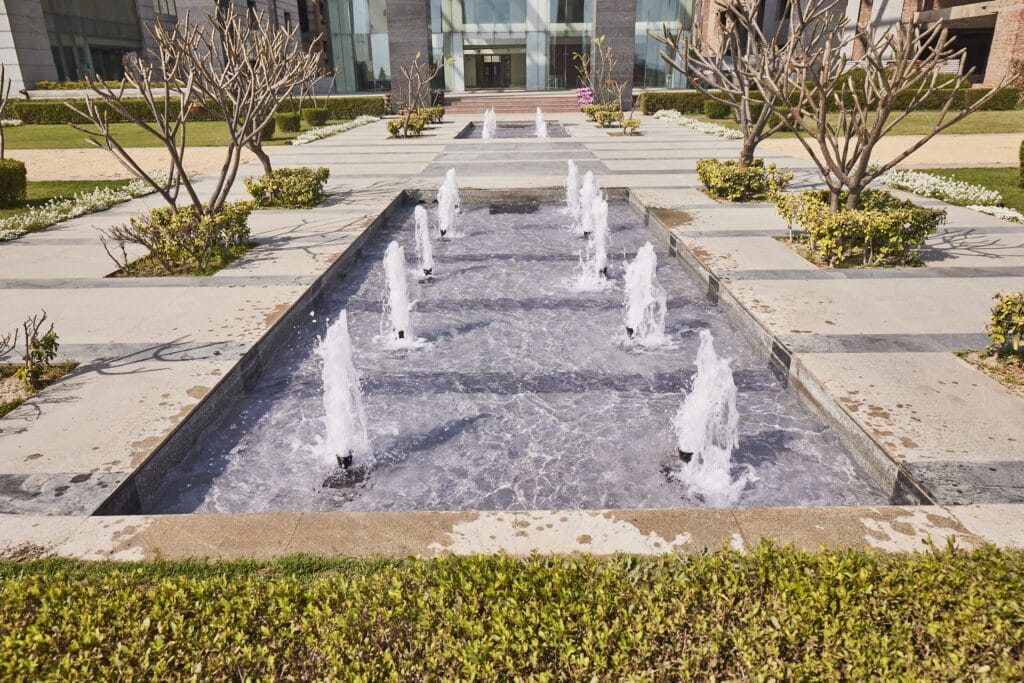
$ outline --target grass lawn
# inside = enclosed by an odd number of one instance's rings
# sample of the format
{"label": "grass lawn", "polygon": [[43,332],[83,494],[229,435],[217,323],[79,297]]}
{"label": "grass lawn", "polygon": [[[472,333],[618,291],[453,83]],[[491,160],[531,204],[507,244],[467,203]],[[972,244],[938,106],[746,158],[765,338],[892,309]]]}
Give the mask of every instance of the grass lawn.
{"label": "grass lawn", "polygon": [[[1024,133],[1024,108],[1010,111],[985,111],[977,112],[944,131],[945,134],[1020,133]],[[890,133],[896,135],[918,135],[928,132],[938,113],[934,111],[917,111],[908,116]],[[687,115],[696,119],[735,128],[736,124],[730,119],[718,119],[712,120],[702,115]],[[795,137],[791,131],[778,132],[775,137]],[[837,116],[830,113],[830,120],[835,121]]]}
{"label": "grass lawn", "polygon": [[21,206],[0,208],[0,220],[25,211],[32,207],[41,206],[52,199],[69,198],[78,193],[89,192],[97,187],[117,189],[129,184],[129,180],[81,180],[77,181],[28,181],[26,191],[27,199]]}
{"label": "grass lawn", "polygon": [[1000,167],[996,168],[957,168],[935,169],[920,169],[925,172],[970,183],[1000,192],[1003,198],[1003,203],[1008,207],[1024,213],[1024,189],[1018,183],[1019,177],[1019,169],[1012,167]]}
{"label": "grass lawn", "polygon": [[[90,148],[85,135],[66,124],[49,125],[33,124],[4,129],[7,150],[25,149],[67,149]],[[197,121],[188,123],[186,134],[190,146],[225,146],[228,141],[226,125],[219,121]],[[157,147],[161,144],[157,139],[134,124],[128,123],[112,124],[115,137],[124,147]],[[273,139],[265,142],[268,146],[281,145],[286,141],[296,137],[299,132],[283,132],[278,129]],[[303,121],[302,130],[309,130],[309,126]],[[329,125],[340,121],[329,121]]]}

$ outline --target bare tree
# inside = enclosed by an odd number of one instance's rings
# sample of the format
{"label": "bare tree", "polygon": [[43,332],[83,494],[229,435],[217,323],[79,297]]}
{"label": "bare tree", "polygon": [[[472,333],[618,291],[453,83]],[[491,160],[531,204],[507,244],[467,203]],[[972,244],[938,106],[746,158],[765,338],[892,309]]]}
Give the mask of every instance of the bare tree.
{"label": "bare tree", "polygon": [[[177,186],[184,187],[192,204],[202,213],[215,213],[223,206],[236,176],[243,148],[256,148],[266,170],[270,161],[260,147],[262,132],[280,106],[281,101],[318,69],[320,57],[315,45],[304,51],[296,38],[297,29],[274,28],[258,14],[250,19],[230,7],[218,10],[205,25],[193,24],[187,14],[170,29],[158,23],[150,30],[157,46],[152,61],[135,59],[118,89],[112,89],[96,78],[88,80],[99,101],[89,97],[83,107],[69,106],[87,119],[92,126],[72,125],[89,135],[92,144],[109,150],[128,170],[158,190],[173,208],[177,206]],[[227,124],[229,139],[221,172],[208,199],[202,202],[186,174],[183,161],[186,148],[186,122],[194,104],[200,104]],[[161,140],[170,155],[172,189],[166,189],[143,170],[112,134],[108,111],[143,128]],[[127,83],[138,89],[154,122],[144,121],[124,100]],[[156,69],[162,72],[168,85],[159,92],[153,85]]]}
{"label": "bare tree", "polygon": [[671,32],[666,26],[662,35],[650,34],[667,48],[658,52],[669,67],[681,73],[707,97],[730,108],[743,136],[739,165],[745,167],[752,163],[755,151],[760,142],[786,127],[786,123],[776,111],[787,104],[783,92],[772,92],[763,87],[765,80],[778,80],[786,75],[794,58],[800,58],[808,47],[815,45],[834,22],[833,17],[838,0],[787,1],[787,15],[770,34],[765,34],[759,20],[763,12],[763,0],[723,0],[717,4],[713,17],[720,27],[720,39],[717,46],[710,45],[700,37],[705,31],[703,17],[696,15],[692,30]]}
{"label": "bare tree", "polygon": [[399,66],[404,81],[399,85],[399,109],[403,112],[404,122],[403,129],[408,136],[409,124],[412,115],[422,107],[427,106],[427,97],[430,92],[432,82],[444,68],[446,64],[454,63],[454,58],[443,58],[434,64],[422,61],[422,53],[417,52],[411,63],[406,66]]}
{"label": "bare tree", "polygon": [[[193,74],[178,70],[178,80],[167,78],[163,87],[156,87],[154,77],[157,72],[166,73],[174,59],[172,52],[159,45],[152,61],[135,58],[127,60],[124,77],[119,87],[115,89],[99,78],[93,78],[87,74],[86,80],[99,99],[90,97],[80,106],[70,102],[64,104],[87,120],[87,124],[70,123],[73,128],[86,134],[86,141],[93,146],[109,151],[128,172],[147,183],[172,207],[177,207],[179,190],[184,187],[190,203],[200,209],[203,205],[189,179],[184,167],[184,156],[187,145],[186,124],[196,97]],[[147,172],[113,136],[111,125],[114,121],[125,121],[135,124],[159,140],[168,154],[169,160],[166,182]],[[137,90],[145,107],[145,115],[125,102],[128,88]]]}
{"label": "bare tree", "polygon": [[[791,97],[791,105],[785,112],[787,122],[821,173],[830,192],[832,211],[839,211],[842,191],[847,191],[846,208],[858,208],[863,190],[877,177],[899,163],[938,134],[983,107],[1009,82],[1010,75],[977,99],[968,95],[972,70],[947,72],[941,68],[952,63],[963,64],[964,49],[954,49],[954,41],[940,21],[930,26],[900,24],[881,31],[873,29],[849,30],[845,17],[836,21],[818,43],[817,49],[793,57],[789,70],[765,81],[765,88],[776,98]],[[947,93],[929,130],[891,160],[880,163],[872,159],[877,143],[908,115]],[[863,80],[846,75],[852,66],[848,48],[854,40],[864,47],[864,56],[857,66],[862,70]]]}
{"label": "bare tree", "polygon": [[618,61],[611,47],[604,46],[605,36],[603,35],[592,41],[591,48],[588,52],[580,53],[573,53],[576,69],[585,87],[589,88],[593,96],[595,104],[605,106],[615,103],[621,104],[621,97],[627,83],[619,83],[612,78]]}

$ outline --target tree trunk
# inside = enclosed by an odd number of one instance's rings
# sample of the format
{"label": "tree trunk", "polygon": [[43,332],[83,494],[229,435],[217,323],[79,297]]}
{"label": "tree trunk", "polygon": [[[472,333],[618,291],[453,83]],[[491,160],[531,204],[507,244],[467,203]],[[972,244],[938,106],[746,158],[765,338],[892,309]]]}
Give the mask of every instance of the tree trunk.
{"label": "tree trunk", "polygon": [[848,187],[849,192],[845,208],[852,210],[860,207],[860,199],[865,187],[858,185]]}
{"label": "tree trunk", "polygon": [[840,209],[840,189],[829,188],[830,196],[830,211],[837,214]]}
{"label": "tree trunk", "polygon": [[265,175],[269,175],[272,171],[272,167],[269,155],[262,149],[262,145],[258,142],[255,142],[248,145],[249,150],[258,158],[262,165]]}
{"label": "tree trunk", "polygon": [[754,154],[756,147],[756,141],[744,139],[739,158],[739,163],[740,167],[749,167],[752,163],[754,159]]}

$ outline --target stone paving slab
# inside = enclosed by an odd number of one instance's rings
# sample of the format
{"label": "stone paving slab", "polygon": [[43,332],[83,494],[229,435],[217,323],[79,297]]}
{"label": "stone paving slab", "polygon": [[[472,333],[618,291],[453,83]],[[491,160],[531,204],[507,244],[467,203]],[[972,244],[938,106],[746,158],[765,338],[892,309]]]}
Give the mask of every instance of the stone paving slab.
{"label": "stone paving slab", "polygon": [[[328,165],[333,198],[314,211],[253,213],[253,231],[264,246],[202,284],[116,285],[100,279],[111,267],[96,238],[95,227],[123,220],[153,200],[140,200],[0,246],[0,324],[9,325],[11,301],[47,307],[60,324],[64,347],[93,362],[0,422],[0,486],[16,487],[22,513],[46,508],[50,514],[0,515],[0,550],[34,542],[45,552],[93,558],[274,556],[289,552],[431,556],[447,552],[684,552],[725,546],[750,548],[766,536],[806,546],[867,547],[904,551],[922,548],[921,539],[954,536],[968,547],[984,540],[1020,548],[1024,516],[1016,477],[1024,458],[1024,402],[948,352],[955,344],[980,338],[995,289],[1021,289],[1024,270],[1022,227],[951,206],[948,225],[932,242],[929,268],[908,270],[821,271],[772,238],[786,229],[770,205],[720,205],[698,191],[694,165],[699,157],[733,157],[738,145],[645,117],[642,137],[614,138],[575,115],[560,115],[571,137],[556,141],[524,140],[489,143],[452,139],[471,117],[456,117],[420,140],[388,140],[381,122],[306,146],[274,148],[275,165]],[[601,187],[629,187],[644,204],[667,209],[677,236],[765,328],[795,348],[793,359],[896,461],[935,486],[944,507],[925,507],[489,513],[410,513],[388,518],[366,513],[81,517],[99,495],[99,483],[115,482],[144,458],[287,307],[406,186],[433,190],[444,171],[455,165],[462,188],[562,187],[567,159],[576,156],[619,171],[601,171]],[[806,183],[808,162],[767,154],[794,169]],[[65,485],[58,502],[48,508],[39,501]],[[467,163],[464,158],[494,149],[496,158]],[[105,367],[101,360],[119,351],[124,358]],[[250,163],[240,175],[259,174],[259,167]],[[41,494],[25,502],[20,490]],[[246,197],[240,183],[231,196]]]}

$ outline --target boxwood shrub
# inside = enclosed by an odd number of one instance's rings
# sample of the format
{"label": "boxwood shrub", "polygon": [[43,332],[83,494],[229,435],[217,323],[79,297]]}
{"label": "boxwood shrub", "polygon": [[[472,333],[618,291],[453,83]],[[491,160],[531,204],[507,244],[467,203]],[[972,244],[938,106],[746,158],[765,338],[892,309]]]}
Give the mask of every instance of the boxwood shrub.
{"label": "boxwood shrub", "polygon": [[301,121],[299,113],[285,112],[278,112],[274,117],[276,124],[276,129],[282,132],[298,132],[301,128]]}
{"label": "boxwood shrub", "polygon": [[314,107],[312,108],[303,108],[301,112],[302,119],[307,122],[310,126],[316,127],[325,125],[329,116],[329,109],[322,107]]}
{"label": "boxwood shrub", "polygon": [[0,680],[334,680],[627,681],[725,680],[890,681],[961,680],[1018,681],[1024,679],[1024,553],[986,546],[972,552],[947,549],[903,555],[847,551],[806,552],[763,545],[746,555],[730,552],[658,557],[618,556],[604,561],[588,557],[447,557],[435,560],[330,560],[294,556],[274,562],[97,563],[51,560],[0,563]]}
{"label": "boxwood shrub", "polygon": [[726,104],[710,98],[704,100],[703,113],[710,119],[725,119],[729,117],[733,109]]}
{"label": "boxwood shrub", "polygon": [[304,167],[275,169],[267,176],[246,178],[244,184],[258,207],[299,208],[311,208],[324,199],[323,188],[329,176],[329,169],[323,167],[314,169]]}
{"label": "boxwood shrub", "polygon": [[20,204],[26,200],[27,180],[26,165],[21,161],[12,159],[0,159],[0,206],[8,207]]}
{"label": "boxwood shrub", "polygon": [[917,206],[912,201],[900,199],[886,192],[878,190],[865,190],[861,197],[861,206],[857,209],[845,209],[846,193],[841,198],[842,208],[837,212],[830,212],[830,195],[826,190],[776,196],[777,211],[792,225],[796,224],[807,233],[809,246],[815,252],[830,266],[869,265],[920,265],[919,252],[925,241],[945,220],[947,211]]}
{"label": "boxwood shrub", "polygon": [[737,160],[722,161],[715,159],[700,159],[696,164],[698,176],[711,196],[732,201],[748,201],[762,199],[773,196],[783,190],[793,177],[792,173],[779,170],[774,163],[765,167],[763,160],[755,159],[750,166],[742,167]]}

